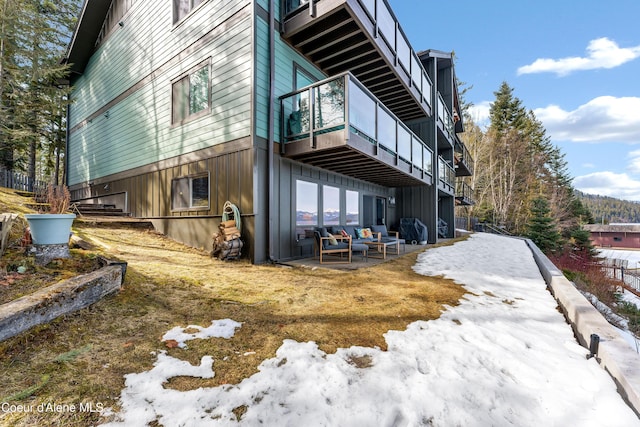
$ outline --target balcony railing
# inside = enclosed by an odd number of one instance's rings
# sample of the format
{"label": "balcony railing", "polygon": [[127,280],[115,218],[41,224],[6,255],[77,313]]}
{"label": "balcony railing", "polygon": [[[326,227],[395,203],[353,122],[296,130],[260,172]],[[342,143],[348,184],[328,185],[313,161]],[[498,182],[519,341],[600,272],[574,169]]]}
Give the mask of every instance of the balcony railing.
{"label": "balcony railing", "polygon": [[438,172],[440,187],[452,193],[455,186],[455,171],[453,167],[450,163],[443,158],[439,156],[438,159]]}
{"label": "balcony railing", "polygon": [[[395,73],[403,74],[402,81],[415,92],[411,95],[421,104],[426,104],[429,115],[431,108],[432,83],[419,58],[409,43],[392,11],[385,0],[285,0],[283,17],[285,38],[289,35],[289,22],[307,16],[304,24],[300,24],[305,30],[303,38],[299,39],[294,36],[290,42],[323,69],[330,69],[332,74],[350,70],[368,87],[371,82],[371,90],[375,93],[380,90],[379,98],[388,103],[388,107],[393,110],[392,101],[400,103],[398,92],[390,94],[385,89],[394,79],[387,79],[380,81],[377,77],[386,73],[377,62],[364,52],[385,56],[387,63],[396,69]],[[361,34],[366,34],[370,43],[364,43],[360,37],[352,37],[354,30],[349,22],[355,23]],[[318,25],[317,34],[306,31],[313,22],[332,14]],[[336,12],[342,2],[351,15],[348,19]],[[341,52],[350,52],[351,60],[340,55]],[[339,58],[339,64],[334,63],[332,58]],[[333,33],[337,34],[338,39],[330,38]],[[336,25],[335,31],[326,25]],[[291,31],[295,32],[296,26],[292,24]],[[357,46],[358,51],[349,51]],[[379,50],[374,46],[380,42]],[[367,67],[366,63],[371,63],[373,67]],[[349,32],[344,28],[349,25]],[[383,96],[390,96],[389,101]]]}
{"label": "balcony railing", "polygon": [[395,164],[403,163],[427,175],[433,176],[433,151],[354,77],[351,73],[347,72],[280,97],[281,105],[282,153],[287,154],[287,146],[307,140],[309,145],[303,150],[309,151],[317,148],[316,136],[337,132],[343,132],[342,144],[349,144],[349,135],[356,135],[374,148],[373,153],[383,152],[395,159]]}
{"label": "balcony railing", "polygon": [[438,110],[438,120],[442,129],[446,134],[446,136],[450,139],[454,136],[454,123],[450,113],[439,91],[437,96]]}
{"label": "balcony railing", "polygon": [[456,169],[456,176],[469,176],[473,175],[474,171],[474,161],[472,157],[465,144],[458,140],[455,145]]}
{"label": "balcony railing", "polygon": [[460,205],[470,205],[474,204],[473,197],[473,189],[465,182],[461,180],[457,180],[456,182],[455,197]]}

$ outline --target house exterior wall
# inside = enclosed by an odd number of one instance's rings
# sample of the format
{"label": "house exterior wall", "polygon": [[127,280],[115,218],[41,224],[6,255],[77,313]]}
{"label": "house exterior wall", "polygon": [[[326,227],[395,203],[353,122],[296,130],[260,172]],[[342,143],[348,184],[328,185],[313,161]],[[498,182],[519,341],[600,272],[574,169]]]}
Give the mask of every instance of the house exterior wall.
{"label": "house exterior wall", "polygon": [[[363,199],[366,196],[387,198],[396,193],[391,189],[331,172],[284,158],[279,157],[277,163],[277,180],[279,184],[273,196],[277,200],[278,212],[274,222],[276,243],[274,256],[278,259],[290,259],[302,256],[310,256],[311,245],[304,246],[306,242],[301,242],[299,234],[306,228],[310,228],[314,226],[296,227],[296,181],[300,180],[316,184],[318,189],[318,200],[322,201],[322,190],[324,185],[339,189],[342,194],[347,190],[357,192],[359,199],[359,222],[353,225],[368,226],[372,224],[364,224],[364,213],[365,205]],[[317,226],[327,226],[322,219],[322,213],[318,211],[318,221]],[[343,215],[345,211],[343,199],[341,209]],[[389,219],[389,209],[386,215]],[[342,221],[340,225],[346,225]]]}
{"label": "house exterior wall", "polygon": [[624,232],[595,232],[591,231],[591,241],[594,246],[634,249],[640,249],[640,233]]}
{"label": "house exterior wall", "polygon": [[[208,2],[175,27],[171,26],[171,4],[161,1],[148,0],[138,2],[130,12],[124,26],[103,43],[92,57],[84,74],[74,82],[73,102],[70,110],[69,183],[72,186],[98,178],[247,136],[251,135],[251,9],[248,2]],[[212,93],[212,114],[179,126],[171,126],[171,81],[196,65],[211,59]],[[104,110],[105,105],[107,110],[94,117],[96,111]]]}
{"label": "house exterior wall", "polygon": [[[280,1],[254,0],[204,1],[178,24],[172,24],[172,3],[164,0],[136,0],[122,18],[123,25],[114,27],[101,42],[81,75],[75,77],[69,118],[68,179],[73,200],[116,204],[133,216],[150,219],[158,230],[181,242],[208,249],[221,217],[224,203],[229,201],[237,205],[243,217],[243,252],[255,262],[266,262],[268,258],[289,259],[308,254],[308,242],[300,242],[300,228],[296,224],[297,205],[296,182],[300,180],[317,184],[320,210],[322,206],[322,187],[339,188],[343,211],[347,192],[357,192],[359,200],[359,225],[368,226],[376,202],[383,201],[386,209],[385,220],[390,229],[396,229],[402,217],[417,217],[429,226],[429,242],[435,242],[438,207],[437,169],[431,185],[400,188],[389,188],[324,170],[280,156],[281,124],[279,97],[296,89],[296,70],[303,70],[307,80],[323,80],[327,76],[280,37],[279,21],[272,36],[274,44],[274,81],[270,81],[270,49],[269,6],[275,4],[275,17],[279,19]],[[172,125],[172,83],[203,62],[210,64],[211,112],[181,125]],[[203,173],[209,177],[209,206],[182,210],[172,210],[172,183],[174,179]],[[436,128],[431,120],[412,127],[436,151]],[[269,164],[270,134],[269,115],[272,110],[274,162]],[[397,200],[395,205],[388,205],[389,196]],[[268,188],[272,173],[274,186]],[[271,83],[274,97],[270,99]]]}
{"label": "house exterior wall", "polygon": [[[172,25],[172,3],[158,0],[138,0],[123,18],[123,25],[111,33],[92,56],[83,74],[74,80],[73,103],[70,109],[68,152],[69,183],[73,199],[78,201],[116,204],[133,216],[151,219],[157,229],[176,239],[197,247],[209,248],[222,212],[223,203],[228,200],[237,205],[243,215],[245,251],[252,259],[254,224],[253,176],[254,154],[252,134],[253,24],[251,1],[205,2],[179,23]],[[172,82],[197,65],[210,62],[211,96],[211,113],[180,125],[172,125]],[[209,174],[209,206],[188,210],[172,210],[171,188],[173,179],[200,173]]]}

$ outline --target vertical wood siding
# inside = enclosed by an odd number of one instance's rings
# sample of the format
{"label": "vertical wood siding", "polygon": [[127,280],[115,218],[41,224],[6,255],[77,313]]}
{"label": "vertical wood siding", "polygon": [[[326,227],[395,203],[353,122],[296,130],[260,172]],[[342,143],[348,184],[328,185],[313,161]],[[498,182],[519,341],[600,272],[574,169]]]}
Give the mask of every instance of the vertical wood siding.
{"label": "vertical wood siding", "polygon": [[[290,259],[300,256],[300,250],[296,243],[295,229],[296,225],[296,180],[300,179],[315,182],[321,185],[329,185],[349,190],[358,191],[361,195],[381,196],[385,197],[392,194],[392,189],[330,172],[284,158],[278,158],[276,181],[279,185],[275,195],[278,214],[275,218],[276,254],[277,259]],[[393,211],[388,213],[393,216]]]}

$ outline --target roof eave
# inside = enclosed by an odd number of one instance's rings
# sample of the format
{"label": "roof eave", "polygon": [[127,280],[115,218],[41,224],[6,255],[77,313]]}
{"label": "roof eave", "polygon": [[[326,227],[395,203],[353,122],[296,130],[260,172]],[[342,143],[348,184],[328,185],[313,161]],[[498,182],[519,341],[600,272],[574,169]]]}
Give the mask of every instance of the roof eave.
{"label": "roof eave", "polygon": [[77,25],[69,45],[67,57],[64,59],[64,63],[71,64],[70,73],[82,74],[90,58],[94,51],[95,43],[102,27],[104,21],[109,10],[112,0],[85,0]]}

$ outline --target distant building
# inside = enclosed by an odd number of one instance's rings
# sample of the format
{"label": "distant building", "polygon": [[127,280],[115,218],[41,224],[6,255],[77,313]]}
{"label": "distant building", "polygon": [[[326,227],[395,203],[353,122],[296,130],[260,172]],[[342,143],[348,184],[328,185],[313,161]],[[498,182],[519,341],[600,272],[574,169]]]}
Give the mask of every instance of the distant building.
{"label": "distant building", "polygon": [[626,249],[640,249],[640,224],[590,224],[583,227],[590,232],[592,244],[598,247],[625,248]]}

